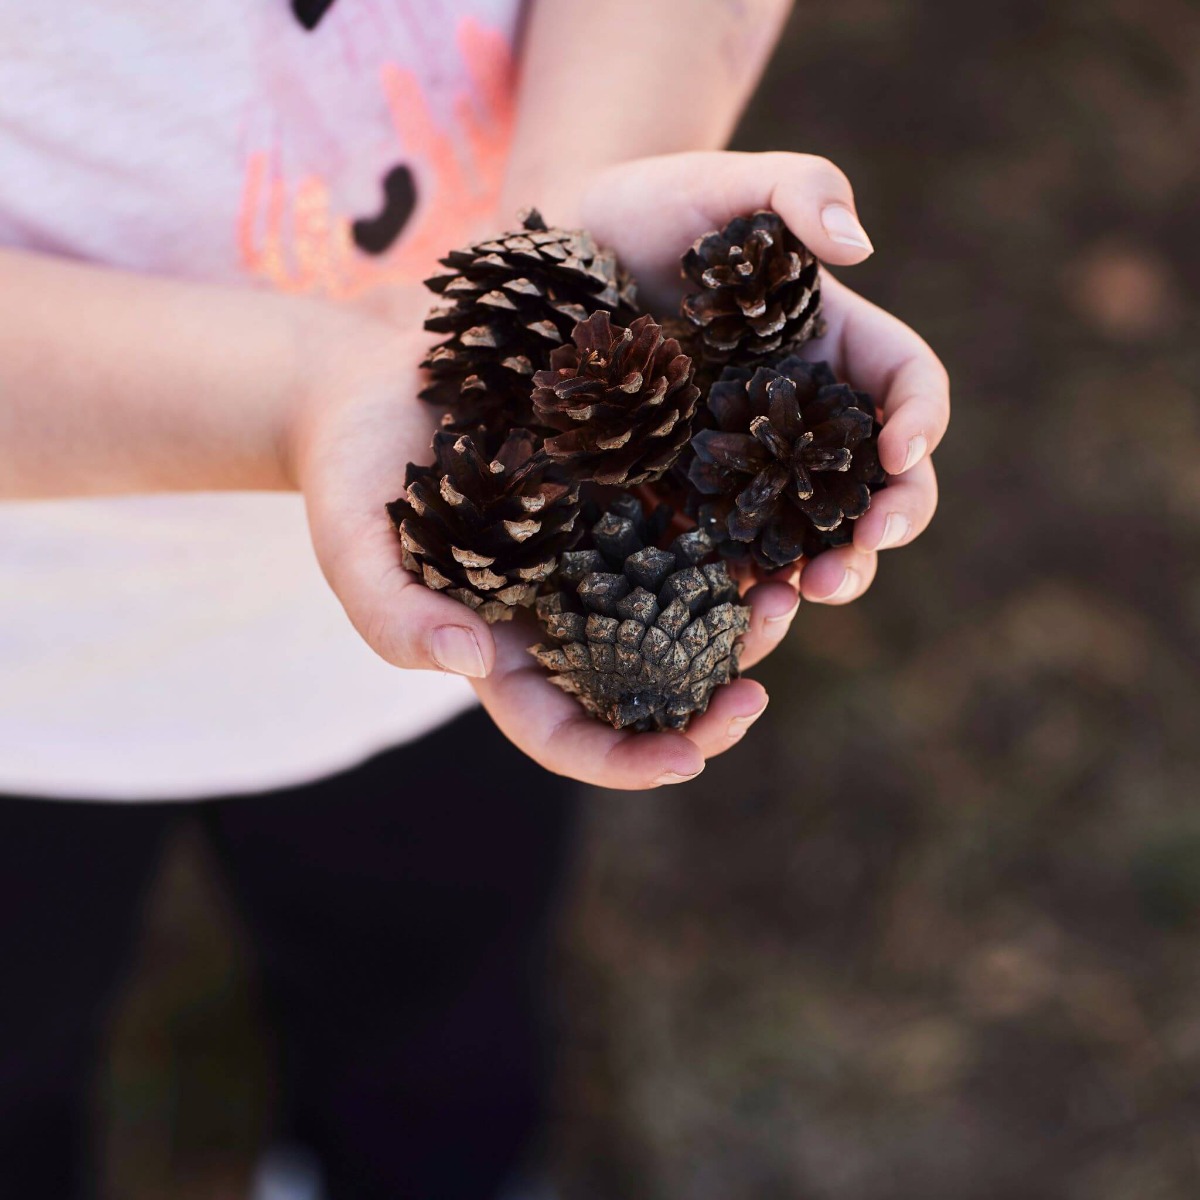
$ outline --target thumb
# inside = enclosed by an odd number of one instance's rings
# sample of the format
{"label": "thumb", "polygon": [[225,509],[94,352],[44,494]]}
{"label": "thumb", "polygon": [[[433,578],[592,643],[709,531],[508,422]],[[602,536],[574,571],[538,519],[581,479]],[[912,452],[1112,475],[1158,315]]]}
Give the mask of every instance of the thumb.
{"label": "thumb", "polygon": [[[811,155],[786,152],[747,153],[719,152],[688,152],[633,161],[601,174],[583,198],[584,221],[601,242],[621,246],[628,233],[628,214],[644,214],[653,197],[656,219],[667,222],[661,230],[654,225],[655,243],[645,251],[650,269],[655,255],[661,255],[662,241],[687,243],[745,213],[761,209],[773,209],[820,260],[836,265],[853,265],[869,257],[874,248],[858,217],[853,190],[846,175],[829,160]],[[637,261],[630,263],[641,279]]]}
{"label": "thumb", "polygon": [[873,246],[858,217],[853,190],[847,177],[835,164],[820,156],[783,152],[760,153],[740,153],[706,156],[728,161],[710,164],[711,176],[719,182],[702,208],[712,228],[719,228],[735,216],[755,209],[768,208],[778,213],[792,231],[821,260],[836,265],[854,265],[873,254]]}
{"label": "thumb", "polygon": [[356,630],[377,654],[392,665],[403,668],[438,670],[475,678],[487,677],[494,663],[496,647],[488,624],[463,604],[426,587],[401,565],[399,542],[385,518],[376,530],[345,540],[337,553],[322,553],[322,539],[314,528],[314,543],[322,570]]}

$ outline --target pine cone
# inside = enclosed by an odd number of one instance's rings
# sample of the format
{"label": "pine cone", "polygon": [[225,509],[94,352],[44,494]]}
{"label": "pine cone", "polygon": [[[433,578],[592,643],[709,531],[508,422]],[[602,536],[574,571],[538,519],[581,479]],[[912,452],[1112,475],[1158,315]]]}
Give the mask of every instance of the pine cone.
{"label": "pine cone", "polygon": [[737,561],[752,557],[770,570],[852,541],[854,521],[868,510],[872,494],[887,482],[877,454],[878,425],[870,397],[838,382],[826,363],[811,364],[790,356],[773,367],[727,368],[709,393],[708,406],[718,428],[697,433],[691,443],[696,456],[688,474],[694,490],[690,506],[703,530],[711,537],[722,555]]}
{"label": "pine cone", "polygon": [[540,583],[553,574],[561,553],[577,541],[578,487],[548,478],[545,458],[535,454],[536,437],[525,429],[512,430],[489,463],[479,449],[487,445],[487,432],[480,427],[473,436],[440,431],[434,437],[435,466],[408,466],[405,497],[387,506],[402,543],[404,565],[432,589],[441,590],[475,610],[490,623],[510,619],[516,607],[533,605]]}
{"label": "pine cone", "polygon": [[431,351],[424,364],[434,379],[421,393],[423,399],[450,411],[459,429],[482,422],[493,430],[532,423],[529,396],[534,372],[548,364],[550,351],[566,341],[576,323],[599,309],[631,316],[634,311],[634,286],[610,251],[599,249],[587,232],[549,229],[535,209],[523,217],[521,229],[449,254],[442,262],[449,272],[427,279],[426,285],[443,298],[424,323],[428,330],[451,335]]}
{"label": "pine cone", "polygon": [[664,338],[662,329],[649,314],[636,318],[628,328],[614,327],[607,311],[598,311],[574,327],[571,344],[557,349],[550,356],[550,369],[535,373],[533,403],[537,422],[562,432],[544,442],[544,452],[578,480],[625,487],[659,478],[667,471],[690,440],[699,391],[692,381],[692,364],[675,339]]}
{"label": "pine cone", "polygon": [[683,274],[700,289],[684,297],[681,311],[698,329],[704,357],[712,363],[749,363],[780,350],[793,349],[821,333],[819,264],[811,252],[795,237],[776,213],[761,211],[733,219],[723,230],[700,237],[682,258]]}
{"label": "pine cone", "polygon": [[552,644],[534,646],[530,652],[552,673],[551,681],[617,729],[685,729],[692,715],[706,709],[714,689],[738,674],[739,636],[749,631],[749,609],[738,604],[738,593],[724,563],[702,563],[712,552],[712,542],[698,529],[678,536],[665,551],[652,545],[670,514],[661,508],[648,523],[637,500],[627,494],[618,498],[590,532],[591,548],[564,553],[556,579],[561,589],[537,600],[538,614]]}

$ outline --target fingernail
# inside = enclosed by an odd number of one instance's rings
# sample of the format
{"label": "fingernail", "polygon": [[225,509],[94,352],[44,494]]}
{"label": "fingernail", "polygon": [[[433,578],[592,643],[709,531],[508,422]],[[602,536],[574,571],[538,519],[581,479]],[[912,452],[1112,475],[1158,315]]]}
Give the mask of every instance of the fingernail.
{"label": "fingernail", "polygon": [[758,711],[748,716],[743,716],[732,718],[727,725],[727,737],[731,740],[739,740],[745,733],[763,714],[766,710],[768,704],[764,704]]}
{"label": "fingernail", "polygon": [[794,618],[800,605],[800,598],[798,597],[789,611],[779,615],[765,618],[764,625],[769,628],[776,634],[782,634]]}
{"label": "fingernail", "polygon": [[847,568],[844,573],[836,589],[827,595],[817,598],[824,602],[832,602],[848,598],[856,592],[858,581],[858,572],[851,568]]}
{"label": "fingernail", "polygon": [[925,456],[927,449],[927,441],[924,435],[918,434],[911,439],[908,445],[908,450],[902,473],[906,472],[914,466]]}
{"label": "fingernail", "polygon": [[696,771],[690,774],[686,774],[672,771],[665,772],[658,776],[654,782],[658,785],[672,785],[682,783],[695,778],[705,769],[703,764]]}
{"label": "fingernail", "polygon": [[448,625],[435,628],[431,640],[431,656],[440,668],[448,672],[476,678],[486,677],[484,659],[477,639],[473,631],[466,627]]}
{"label": "fingernail", "polygon": [[908,517],[900,513],[892,512],[887,515],[881,538],[877,545],[876,549],[881,550],[897,545],[904,541],[911,530],[911,523]]}
{"label": "fingernail", "polygon": [[825,231],[834,242],[873,252],[873,245],[854,212],[842,203],[828,204],[821,212],[820,218]]}

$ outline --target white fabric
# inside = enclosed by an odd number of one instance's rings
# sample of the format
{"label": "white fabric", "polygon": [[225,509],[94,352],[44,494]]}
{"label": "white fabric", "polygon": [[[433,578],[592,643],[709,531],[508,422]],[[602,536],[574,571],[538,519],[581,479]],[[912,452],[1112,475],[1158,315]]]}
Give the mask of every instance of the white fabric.
{"label": "white fabric", "polygon": [[[414,243],[455,236],[449,224],[430,226],[440,211],[466,219],[487,203],[508,115],[496,87],[518,17],[518,1],[338,0],[313,32],[302,30],[286,0],[92,1],[78,5],[8,0],[0,36],[0,243],[172,275],[352,298],[380,284],[421,274],[429,255]],[[319,574],[307,538],[301,501],[293,496],[230,494],[0,504],[0,792],[127,800],[185,798],[278,787],[320,777],[431,728],[472,702],[465,680],[390,669],[360,642]],[[379,212],[384,174],[401,163],[411,166],[419,203],[403,238],[383,256],[367,256],[349,243],[350,220]]]}

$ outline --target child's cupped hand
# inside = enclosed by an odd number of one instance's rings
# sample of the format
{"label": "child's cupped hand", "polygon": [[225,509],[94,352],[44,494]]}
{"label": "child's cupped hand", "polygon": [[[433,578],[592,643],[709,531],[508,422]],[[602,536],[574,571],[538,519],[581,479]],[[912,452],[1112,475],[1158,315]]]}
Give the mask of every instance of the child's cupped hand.
{"label": "child's cupped hand", "polygon": [[[301,385],[306,398],[284,453],[306,500],[315,550],[322,569],[359,633],[380,656],[397,667],[451,671],[468,677],[486,709],[511,742],[550,771],[605,788],[637,789],[684,781],[700,773],[708,759],[735,745],[768,704],[764,687],[744,677],[722,687],[686,732],[636,733],[612,730],[554,686],[526,649],[540,638],[529,617],[490,627],[466,606],[426,588],[401,565],[399,543],[383,509],[400,491],[408,461],[427,462],[435,417],[417,398],[426,336],[369,320],[371,328],[339,340],[339,352],[318,354]],[[839,240],[855,236],[852,195],[841,172],[821,160],[799,155],[682,154],[630,163],[597,175],[583,196],[583,223],[634,272],[649,307],[672,312],[679,299],[678,258],[694,238],[745,211],[772,206],[823,261],[849,265],[866,257],[870,247]],[[946,371],[918,335],[826,275],[823,282],[828,333],[806,353],[827,359],[855,385],[875,395],[882,408],[881,458],[894,479],[857,526],[854,546],[825,553],[803,569],[798,588],[805,598],[841,604],[863,593],[875,574],[877,550],[909,541],[929,523],[936,505],[936,485],[929,455],[945,431],[949,407]],[[741,664],[750,668],[780,643],[801,601],[792,578],[761,580],[745,594],[753,613]],[[847,217],[830,219],[830,205],[841,205]]]}
{"label": "child's cupped hand", "polygon": [[[791,153],[691,152],[632,161],[603,171],[582,193],[581,220],[601,244],[610,245],[639,282],[641,300],[653,311],[675,312],[682,292],[678,258],[693,240],[742,213],[772,208],[823,263],[846,267],[864,261],[874,250],[858,219],[851,184],[835,164],[815,156]],[[853,545],[825,552],[803,567],[798,589],[805,600],[839,605],[865,593],[876,575],[878,551],[908,544],[929,526],[937,506],[937,483],[930,456],[946,431],[950,410],[948,376],[939,359],[915,331],[822,271],[822,294],[827,333],[803,348],[802,357],[828,361],[839,376],[875,399],[883,426],[878,445],[883,466],[891,478],[866,515],[857,520]]]}
{"label": "child's cupped hand", "polygon": [[[510,623],[489,626],[465,605],[427,588],[402,567],[399,542],[383,507],[401,491],[407,462],[429,460],[434,413],[416,397],[422,382],[418,369],[428,338],[368,319],[367,327],[311,332],[312,344],[327,347],[315,356],[301,389],[304,398],[283,454],[305,499],[314,549],[323,572],[361,637],[386,661],[400,668],[443,670],[467,676],[492,718],[514,744],[549,770],[595,785],[626,789],[647,788],[692,777],[702,769],[706,759],[732,746],[767,705],[762,685],[742,678],[718,690],[706,715],[693,722],[688,733],[635,734],[618,732],[588,715],[576,701],[553,686],[526,648],[540,640],[533,618],[524,613]],[[785,627],[798,600],[787,588],[790,597],[781,609],[756,606],[743,660],[749,666],[778,641],[771,620]],[[329,314],[336,327],[345,318]]]}

